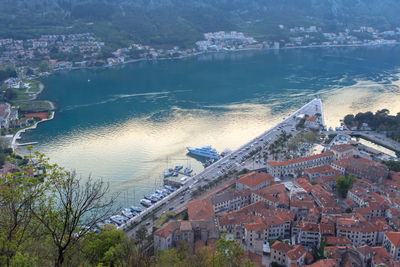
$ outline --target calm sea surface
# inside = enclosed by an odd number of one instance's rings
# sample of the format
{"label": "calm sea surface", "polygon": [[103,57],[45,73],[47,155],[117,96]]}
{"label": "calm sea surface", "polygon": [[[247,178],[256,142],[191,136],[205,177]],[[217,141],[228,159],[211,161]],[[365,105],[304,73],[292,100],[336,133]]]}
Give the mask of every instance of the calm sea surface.
{"label": "calm sea surface", "polygon": [[161,183],[163,170],[176,164],[191,165],[198,173],[202,168],[201,163],[186,155],[186,146],[211,145],[220,151],[227,148],[234,149],[269,128],[291,112],[317,96],[323,99],[327,126],[337,126],[340,118],[349,113],[387,108],[393,113],[400,112],[400,47],[305,49],[278,51],[263,51],[205,55],[182,60],[134,63],[115,68],[92,70],[80,70],[52,75],[44,81],[47,89],[39,98],[55,101],[59,107],[54,120],[40,124],[38,128],[23,135],[24,141],[38,141],[36,149],[46,154],[55,162],[70,169],[75,169],[84,177],[91,174],[109,181],[113,192],[122,192],[120,200],[122,205],[136,204],[143,194],[151,192]]}

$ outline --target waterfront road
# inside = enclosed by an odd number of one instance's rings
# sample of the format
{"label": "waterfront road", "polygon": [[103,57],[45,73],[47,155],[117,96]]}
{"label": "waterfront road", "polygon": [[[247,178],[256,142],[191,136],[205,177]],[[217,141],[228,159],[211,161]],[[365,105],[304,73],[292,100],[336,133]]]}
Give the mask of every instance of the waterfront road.
{"label": "waterfront road", "polygon": [[342,131],[331,131],[323,132],[328,135],[331,134],[340,134],[352,136],[356,137],[360,137],[367,140],[387,148],[396,152],[400,152],[400,143],[393,140],[389,138],[382,134],[372,131],[355,131],[346,130]]}
{"label": "waterfront road", "polygon": [[[298,122],[297,117],[303,114],[311,116],[317,114],[323,114],[321,99],[314,99],[284,119],[279,123],[270,129],[240,147],[228,155],[222,158],[206,168],[198,174],[190,178],[184,185],[174,192],[160,201],[154,204],[150,207],[140,214],[132,218],[125,224],[118,227],[119,229],[128,230],[128,236],[133,236],[136,229],[141,225],[146,225],[150,233],[151,231],[153,218],[149,218],[142,220],[145,216],[157,209],[155,217],[158,217],[167,211],[176,210],[186,205],[191,199],[189,192],[196,187],[204,185],[217,178],[224,173],[232,170],[239,171],[247,167],[254,166],[254,158],[243,160],[246,155],[256,150],[259,146],[264,147],[273,142],[283,131],[294,134],[297,133],[296,126]],[[135,223],[140,223],[132,229],[131,225]],[[322,123],[324,124],[323,119],[322,115]]]}

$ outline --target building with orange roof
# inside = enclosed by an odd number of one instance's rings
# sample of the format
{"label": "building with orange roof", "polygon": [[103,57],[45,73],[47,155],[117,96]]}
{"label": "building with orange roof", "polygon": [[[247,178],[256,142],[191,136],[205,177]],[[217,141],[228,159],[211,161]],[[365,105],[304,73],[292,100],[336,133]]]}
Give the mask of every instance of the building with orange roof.
{"label": "building with orange roof", "polygon": [[261,201],[271,206],[285,208],[289,208],[289,197],[284,185],[282,184],[276,184],[274,185],[253,191],[252,190],[251,201],[252,203],[256,202]]}
{"label": "building with orange roof", "polygon": [[352,242],[355,247],[363,246],[364,245],[368,245],[375,246],[377,238],[377,227],[371,223],[366,221],[362,221],[353,217],[349,218],[340,217],[337,220],[336,228],[337,236],[347,236]]}
{"label": "building with orange roof", "polygon": [[393,257],[382,247],[375,247],[363,246],[356,249],[359,253],[363,262],[366,266],[370,263],[370,266],[382,266],[399,267],[400,263],[395,261]]}
{"label": "building with orange roof", "polygon": [[238,190],[225,190],[216,194],[215,194],[208,198],[211,200],[214,210],[215,214],[219,214],[232,211],[234,210],[238,210],[250,204],[251,194],[251,190],[245,189],[247,190],[236,191]]}
{"label": "building with orange roof", "polygon": [[400,259],[400,232],[386,232],[384,236],[383,245],[392,257],[397,261]]}
{"label": "building with orange roof", "polygon": [[264,172],[258,171],[254,171],[245,175],[239,179],[236,183],[236,189],[239,190],[243,190],[247,189],[252,190],[260,189],[267,186],[271,185],[273,183],[274,179],[270,174]]}
{"label": "building with orange roof", "polygon": [[302,245],[310,248],[314,246],[318,246],[321,240],[321,237],[319,224],[315,223],[302,222],[299,226],[299,231],[297,235],[297,243],[299,243]]}
{"label": "building with orange roof", "polygon": [[356,156],[350,157],[341,159],[332,163],[331,166],[346,176],[350,174],[354,175],[360,178],[365,178],[375,183],[381,184],[387,178],[389,174],[389,170],[387,166],[383,164],[364,158]]}
{"label": "building with orange roof", "polygon": [[290,210],[294,210],[296,212],[297,216],[306,216],[308,215],[310,210],[311,210],[317,207],[316,206],[313,200],[309,194],[305,193],[299,193],[295,194],[290,195]]}
{"label": "building with orange roof", "polygon": [[188,214],[189,220],[202,220],[215,216],[214,207],[213,209],[212,201],[209,199],[199,199],[201,200],[196,200],[189,202],[187,206],[188,208]]}
{"label": "building with orange roof", "polygon": [[334,159],[334,155],[333,152],[327,152],[325,153],[319,154],[306,157],[298,158],[286,161],[280,162],[273,161],[267,162],[267,171],[275,177],[290,176],[296,177],[302,173],[305,169],[314,167],[318,166],[327,165],[331,164]]}
{"label": "building with orange roof", "polygon": [[295,180],[294,181],[295,185],[296,184],[305,190],[306,192],[311,193],[311,191],[313,187],[312,185],[307,179],[303,178],[299,178]]}
{"label": "building with orange roof", "polygon": [[306,118],[304,125],[306,127],[313,130],[317,130],[320,129],[321,125],[317,116],[310,116]]}
{"label": "building with orange roof", "polygon": [[173,247],[179,246],[180,242],[184,241],[194,246],[196,242],[200,240],[205,244],[210,239],[218,239],[220,235],[219,230],[216,226],[216,221],[212,218],[206,220],[196,221],[180,221],[182,220],[175,221],[171,221],[159,229],[155,231],[153,235],[154,243],[154,247],[155,251],[169,249]]}
{"label": "building with orange roof", "polygon": [[340,176],[340,174],[337,170],[333,169],[330,165],[321,165],[323,166],[318,166],[310,168],[308,168],[304,170],[304,174],[308,176],[309,180],[312,181],[315,179],[324,177],[333,176]]}
{"label": "building with orange roof", "polygon": [[335,160],[339,160],[343,158],[346,158],[351,157],[355,155],[359,155],[359,153],[356,147],[352,145],[348,144],[340,144],[338,145],[334,145],[330,147],[330,151],[332,151],[335,155]]}
{"label": "building with orange roof", "polygon": [[344,236],[345,237],[328,236],[327,238],[326,236],[327,242],[326,244],[330,246],[351,246],[352,244],[352,242],[348,237]]}
{"label": "building with orange roof", "polygon": [[307,263],[312,262],[312,257],[302,245],[296,245],[292,246],[278,240],[271,246],[271,252],[270,261],[285,266],[289,267],[294,266],[303,266]]}

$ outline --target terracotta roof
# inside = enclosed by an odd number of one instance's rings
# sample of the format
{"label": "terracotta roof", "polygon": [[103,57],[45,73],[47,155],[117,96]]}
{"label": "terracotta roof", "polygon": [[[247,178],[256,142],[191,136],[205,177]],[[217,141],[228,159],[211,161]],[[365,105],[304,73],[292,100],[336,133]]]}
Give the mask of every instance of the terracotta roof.
{"label": "terracotta roof", "polygon": [[254,171],[244,176],[237,181],[239,183],[241,183],[248,186],[248,187],[253,188],[262,183],[268,181],[272,182],[274,179],[270,174],[263,172],[256,172]]}
{"label": "terracotta roof", "polygon": [[202,220],[215,215],[212,203],[210,199],[203,199],[201,200],[196,200],[189,202],[187,206],[188,208],[188,216],[190,220]]}
{"label": "terracotta roof", "polygon": [[269,228],[266,224],[262,223],[249,223],[251,224],[246,224],[245,226],[246,230],[250,231],[254,231],[267,229]]}
{"label": "terracotta roof", "polygon": [[337,173],[337,170],[333,169],[331,166],[327,165],[323,165],[321,166],[317,166],[312,168],[308,168],[303,171],[311,174],[318,173],[325,175],[330,175],[330,173]]}
{"label": "terracotta roof", "polygon": [[386,235],[386,236],[395,247],[398,248],[400,247],[400,232],[389,232],[384,234]]}
{"label": "terracotta roof", "polygon": [[334,145],[330,147],[330,150],[338,151],[339,152],[343,152],[345,151],[354,149],[355,147],[349,144],[340,144],[338,145]]}
{"label": "terracotta roof", "polygon": [[327,239],[327,245],[331,245],[335,246],[339,245],[343,246],[344,245],[351,245],[352,243],[352,242],[347,236],[335,237],[328,236]]}
{"label": "terracotta roof", "polygon": [[287,252],[288,257],[292,260],[298,261],[297,260],[300,258],[305,254],[307,253],[303,246],[299,245],[295,245],[292,249]]}
{"label": "terracotta roof", "polygon": [[307,180],[304,178],[300,178],[295,180],[294,181],[294,182],[304,189],[304,190],[308,192],[308,193],[311,192],[311,191],[313,187],[311,183]]}
{"label": "terracotta roof", "polygon": [[273,249],[281,252],[286,253],[292,249],[293,248],[289,245],[285,243],[278,240],[276,241],[275,241],[273,245],[272,244],[271,249]]}
{"label": "terracotta roof", "polygon": [[274,203],[278,203],[278,205],[284,205],[289,206],[289,197],[283,184],[276,184],[274,185],[253,191],[253,194],[255,194],[260,196],[265,199]]}
{"label": "terracotta roof", "polygon": [[154,232],[154,235],[156,235],[160,236],[164,238],[166,238],[170,235],[176,230],[178,229],[179,225],[178,225],[179,223],[175,221],[172,221],[168,223],[168,224]]}
{"label": "terracotta roof", "polygon": [[280,166],[285,166],[297,163],[304,162],[316,159],[333,156],[334,155],[333,152],[328,152],[320,154],[319,154],[306,157],[298,158],[286,161],[281,162],[271,161],[266,164],[268,164],[273,167]]}

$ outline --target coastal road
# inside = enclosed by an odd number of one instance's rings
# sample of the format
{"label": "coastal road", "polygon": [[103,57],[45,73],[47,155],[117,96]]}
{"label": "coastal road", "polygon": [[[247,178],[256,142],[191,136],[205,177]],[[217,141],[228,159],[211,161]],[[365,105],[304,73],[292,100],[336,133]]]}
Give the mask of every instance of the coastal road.
{"label": "coastal road", "polygon": [[[154,210],[160,208],[156,213],[156,217],[169,210],[176,209],[185,205],[190,201],[190,194],[187,194],[181,199],[183,193],[191,190],[196,186],[204,185],[217,178],[224,173],[234,169],[239,171],[254,163],[252,158],[247,159],[243,164],[242,158],[247,154],[256,150],[258,146],[266,146],[272,142],[284,131],[288,133],[296,131],[297,116],[304,114],[311,116],[318,113],[323,114],[321,99],[315,99],[313,100],[296,111],[279,123],[270,129],[240,147],[227,156],[222,158],[203,170],[203,171],[189,179],[183,186],[173,193],[160,201],[154,204],[139,215],[131,219],[125,224],[120,226],[119,229],[128,229],[133,223],[140,222],[142,218]],[[133,229],[128,232],[128,236],[133,236],[137,228],[144,223],[149,228],[153,227],[148,218],[146,221],[142,222]]]}

